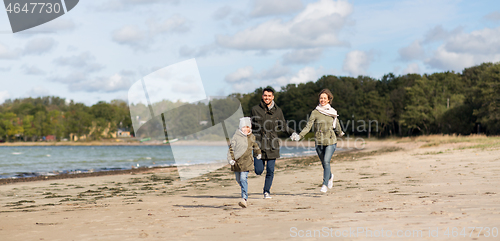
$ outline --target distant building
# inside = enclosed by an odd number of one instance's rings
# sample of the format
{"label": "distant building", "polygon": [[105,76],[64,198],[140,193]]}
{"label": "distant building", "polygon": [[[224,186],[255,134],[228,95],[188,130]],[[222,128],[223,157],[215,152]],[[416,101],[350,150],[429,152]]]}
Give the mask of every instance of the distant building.
{"label": "distant building", "polygon": [[131,134],[129,129],[123,128],[119,128],[117,132],[117,136],[115,137],[120,138],[131,137]]}

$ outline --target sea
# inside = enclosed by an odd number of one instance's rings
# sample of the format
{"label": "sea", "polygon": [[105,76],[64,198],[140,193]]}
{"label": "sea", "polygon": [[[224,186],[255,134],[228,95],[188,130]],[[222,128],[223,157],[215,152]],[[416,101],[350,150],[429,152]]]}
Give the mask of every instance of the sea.
{"label": "sea", "polygon": [[[14,147],[0,146],[0,179],[7,178],[18,178],[67,174],[131,169],[141,167],[164,167],[180,165],[193,165],[203,163],[222,162],[226,160],[227,146],[175,146],[174,153],[170,145],[141,145],[135,146],[125,145],[123,146],[19,146]],[[315,155],[316,153],[314,148],[304,147],[281,147],[280,152],[282,158]]]}

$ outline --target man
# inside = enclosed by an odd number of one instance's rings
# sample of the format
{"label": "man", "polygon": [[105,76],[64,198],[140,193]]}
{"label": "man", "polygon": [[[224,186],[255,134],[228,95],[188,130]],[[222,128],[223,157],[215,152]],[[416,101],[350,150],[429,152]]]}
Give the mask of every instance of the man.
{"label": "man", "polygon": [[252,121],[252,131],[256,138],[256,142],[259,143],[262,154],[262,158],[260,160],[254,157],[255,174],[259,175],[263,174],[264,166],[266,166],[266,177],[263,191],[265,199],[271,199],[270,191],[274,175],[275,160],[280,157],[280,141],[277,136],[277,131],[284,131],[291,135],[292,140],[299,138],[295,131],[287,126],[281,109],[274,103],[274,90],[271,88],[265,88],[263,91],[262,99],[260,104],[253,107],[251,111]]}

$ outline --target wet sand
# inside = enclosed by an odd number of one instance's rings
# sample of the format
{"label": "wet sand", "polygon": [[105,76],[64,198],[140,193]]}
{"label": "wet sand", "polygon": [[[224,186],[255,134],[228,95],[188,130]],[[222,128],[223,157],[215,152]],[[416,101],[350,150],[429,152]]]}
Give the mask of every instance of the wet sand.
{"label": "wet sand", "polygon": [[317,157],[282,159],[277,162],[271,199],[262,199],[263,176],[249,175],[249,207],[245,209],[238,206],[240,191],[228,166],[211,173],[185,181],[180,181],[174,168],[149,170],[139,173],[28,182],[0,185],[0,240],[252,240],[280,240],[289,239],[312,240],[322,239],[365,240],[385,240],[389,237],[410,240],[497,240],[500,235],[500,205],[498,192],[500,185],[500,148],[498,144],[479,146],[472,142],[435,144],[413,140],[367,141],[365,149],[335,153],[331,169],[335,176],[334,187],[325,194],[319,192],[322,180],[322,168]]}

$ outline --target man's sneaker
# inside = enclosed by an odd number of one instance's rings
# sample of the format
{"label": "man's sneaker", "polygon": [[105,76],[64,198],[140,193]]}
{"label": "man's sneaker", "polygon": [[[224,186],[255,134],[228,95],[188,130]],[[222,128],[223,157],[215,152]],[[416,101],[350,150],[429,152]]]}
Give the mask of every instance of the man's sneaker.
{"label": "man's sneaker", "polygon": [[268,192],[265,192],[264,195],[264,199],[271,199],[272,198]]}
{"label": "man's sneaker", "polygon": [[335,175],[331,174],[331,177],[328,182],[328,187],[330,190],[333,186],[333,182],[334,176]]}
{"label": "man's sneaker", "polygon": [[239,206],[243,207],[241,208],[246,208],[247,206],[247,201],[244,199],[243,199],[238,203],[239,205]]}
{"label": "man's sneaker", "polygon": [[322,185],[322,188],[320,190],[321,192],[326,193],[327,191],[328,190],[326,185]]}

